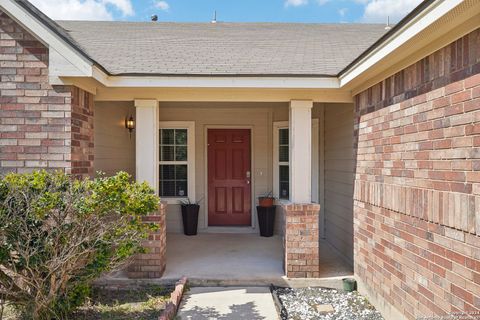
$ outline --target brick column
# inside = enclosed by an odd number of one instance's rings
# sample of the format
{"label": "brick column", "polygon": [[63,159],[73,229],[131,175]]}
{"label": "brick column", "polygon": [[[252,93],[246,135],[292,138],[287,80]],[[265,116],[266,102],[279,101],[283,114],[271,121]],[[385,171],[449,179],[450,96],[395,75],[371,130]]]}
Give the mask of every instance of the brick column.
{"label": "brick column", "polygon": [[134,279],[160,278],[164,273],[166,266],[166,203],[162,202],[158,211],[143,218],[145,222],[154,223],[158,225],[158,230],[150,235],[148,240],[145,241],[143,245],[146,249],[146,253],[137,255],[127,269],[128,277]]}
{"label": "brick column", "polygon": [[93,166],[94,157],[94,96],[87,92],[76,87],[71,87],[71,154],[70,158],[71,164],[71,174],[82,177],[90,177],[94,176],[94,164]]}
{"label": "brick column", "polygon": [[319,278],[319,222],[320,204],[289,204],[282,207],[285,212],[285,271],[288,278]]}

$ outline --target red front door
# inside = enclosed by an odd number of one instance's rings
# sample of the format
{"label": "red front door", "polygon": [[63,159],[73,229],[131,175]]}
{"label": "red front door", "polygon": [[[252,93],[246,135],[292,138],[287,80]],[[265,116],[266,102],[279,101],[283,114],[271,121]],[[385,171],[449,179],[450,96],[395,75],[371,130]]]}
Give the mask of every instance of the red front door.
{"label": "red front door", "polygon": [[250,130],[246,129],[208,129],[208,224],[211,226],[247,226],[251,225],[251,187],[250,183],[251,179]]}

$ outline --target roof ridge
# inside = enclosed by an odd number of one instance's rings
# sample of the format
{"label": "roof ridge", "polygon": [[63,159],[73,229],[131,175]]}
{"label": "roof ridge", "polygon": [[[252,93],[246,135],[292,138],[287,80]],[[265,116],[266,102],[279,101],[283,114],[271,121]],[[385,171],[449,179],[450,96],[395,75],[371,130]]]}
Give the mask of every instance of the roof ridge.
{"label": "roof ridge", "polygon": [[383,27],[386,25],[383,23],[364,23],[360,22],[342,23],[331,23],[301,22],[273,22],[269,21],[263,22],[253,22],[249,21],[245,22],[236,22],[224,21],[213,24],[210,22],[190,21],[192,22],[184,21],[158,21],[154,22],[150,21],[138,21],[116,20],[109,21],[107,20],[51,20],[57,23],[71,23],[69,22],[78,23],[109,23],[113,24],[118,23],[145,24],[157,25],[162,24],[178,24],[193,25],[197,24],[208,25],[228,25],[226,24],[235,25],[296,25],[329,26],[379,26]]}

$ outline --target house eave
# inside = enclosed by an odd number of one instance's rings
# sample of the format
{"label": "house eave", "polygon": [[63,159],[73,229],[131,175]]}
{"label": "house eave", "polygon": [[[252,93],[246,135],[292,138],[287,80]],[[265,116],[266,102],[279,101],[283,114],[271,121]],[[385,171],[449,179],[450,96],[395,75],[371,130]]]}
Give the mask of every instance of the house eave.
{"label": "house eave", "polygon": [[[50,84],[79,84],[87,91],[95,93],[99,87],[108,88],[142,88],[227,89],[247,89],[324,90],[357,93],[404,67],[429,54],[438,48],[444,46],[446,41],[452,41],[475,28],[474,17],[480,17],[480,2],[473,0],[428,0],[422,3],[395,27],[337,75],[295,74],[148,74],[135,73],[114,75],[91,59],[78,47],[55,28],[54,22],[41,15],[37,15],[21,1],[0,0],[0,7],[47,45],[50,51]],[[463,29],[457,27],[461,24],[466,25]]]}
{"label": "house eave", "polygon": [[130,75],[110,76],[94,66],[93,78],[106,87],[113,88],[127,87],[134,88],[239,88],[294,89],[336,89],[340,88],[338,77],[330,76],[311,76],[263,75]]}
{"label": "house eave", "polygon": [[479,24],[471,23],[480,12],[480,2],[472,0],[435,0],[424,2],[397,26],[388,33],[339,74],[340,87],[351,90],[355,94],[411,64],[417,61],[477,28]]}
{"label": "house eave", "polygon": [[65,75],[74,76],[92,76],[94,62],[81,52],[51,27],[37,15],[19,2],[8,0],[0,0],[0,9],[9,15],[13,19],[27,30],[46,46],[49,50],[50,60],[49,58],[50,69],[54,70],[52,75],[61,76]]}

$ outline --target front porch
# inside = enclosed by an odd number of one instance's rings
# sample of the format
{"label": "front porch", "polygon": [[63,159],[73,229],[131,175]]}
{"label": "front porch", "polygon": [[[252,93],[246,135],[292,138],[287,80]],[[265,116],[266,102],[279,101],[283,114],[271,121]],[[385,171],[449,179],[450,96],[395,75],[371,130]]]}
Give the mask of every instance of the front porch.
{"label": "front porch", "polygon": [[[139,181],[146,181],[153,186],[165,205],[161,217],[156,218],[168,234],[168,239],[156,234],[149,242],[150,253],[142,256],[143,261],[134,268],[134,278],[155,278],[162,274],[165,281],[185,275],[199,281],[230,281],[274,283],[281,285],[286,283],[285,275],[291,278],[327,278],[351,275],[353,244],[353,105],[346,103],[316,103],[310,100],[293,100],[288,102],[191,102],[145,100],[119,102],[97,101],[95,105],[95,121],[99,124],[95,133],[95,169],[110,173],[122,170],[129,172]],[[272,191],[277,200],[277,216],[275,222],[275,236],[271,239],[260,238],[256,211],[257,197]],[[197,237],[184,238],[179,201],[187,199],[200,202]],[[120,125],[123,118],[135,117],[136,127],[130,137]],[[227,156],[239,151],[241,144],[242,157]],[[242,218],[236,221],[233,217],[240,214]],[[166,242],[166,257],[160,258],[165,249]]]}
{"label": "front porch", "polygon": [[320,272],[318,278],[305,280],[301,279],[290,279],[285,276],[282,238],[278,236],[264,238],[254,234],[216,233],[205,233],[192,237],[177,233],[168,233],[167,238],[166,270],[161,278],[153,279],[130,279],[127,272],[123,271],[111,274],[97,283],[101,285],[114,287],[135,284],[141,285],[150,283],[163,284],[169,284],[174,283],[184,275],[188,275],[190,284],[196,286],[266,286],[270,285],[298,287],[309,286],[320,286],[340,289],[342,284],[340,279],[353,276],[353,268],[329,243],[322,239],[319,246],[320,256]]}

